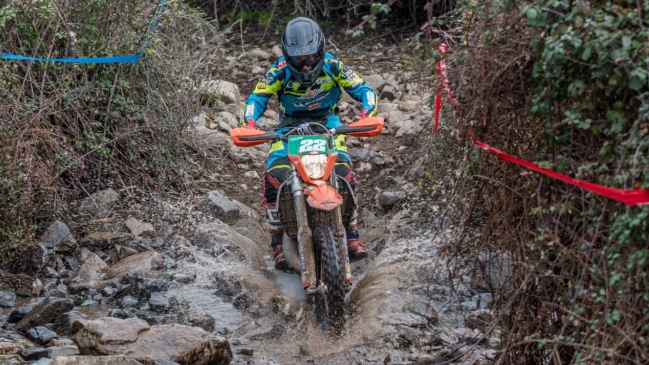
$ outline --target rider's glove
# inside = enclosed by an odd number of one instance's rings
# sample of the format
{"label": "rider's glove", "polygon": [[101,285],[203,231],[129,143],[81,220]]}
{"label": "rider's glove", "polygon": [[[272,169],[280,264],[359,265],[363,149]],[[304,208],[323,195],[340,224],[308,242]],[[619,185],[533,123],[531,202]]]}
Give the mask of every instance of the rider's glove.
{"label": "rider's glove", "polygon": [[248,118],[247,122],[243,127],[243,128],[252,129],[256,129],[255,122],[256,121],[252,118]]}

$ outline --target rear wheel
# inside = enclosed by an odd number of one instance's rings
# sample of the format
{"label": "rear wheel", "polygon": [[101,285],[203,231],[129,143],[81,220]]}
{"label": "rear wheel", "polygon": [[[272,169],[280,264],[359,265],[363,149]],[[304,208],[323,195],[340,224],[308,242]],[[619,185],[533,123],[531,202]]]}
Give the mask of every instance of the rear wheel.
{"label": "rear wheel", "polygon": [[333,232],[330,227],[319,227],[314,230],[313,236],[316,250],[316,275],[318,283],[323,283],[327,288],[326,292],[317,291],[315,300],[316,308],[316,319],[323,331],[333,330],[338,333],[342,328],[345,322],[344,313],[344,277],[340,263],[339,252]]}

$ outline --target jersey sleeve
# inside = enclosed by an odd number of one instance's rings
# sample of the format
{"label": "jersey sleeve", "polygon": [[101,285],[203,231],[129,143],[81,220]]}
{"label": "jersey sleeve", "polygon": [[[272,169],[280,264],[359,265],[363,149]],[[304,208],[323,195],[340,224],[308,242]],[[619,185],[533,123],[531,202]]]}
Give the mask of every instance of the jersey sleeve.
{"label": "jersey sleeve", "polygon": [[247,99],[244,115],[243,125],[253,126],[266,109],[269,99],[280,90],[283,84],[285,76],[285,63],[282,57],[274,63],[266,74],[264,78],[257,83],[253,91]]}
{"label": "jersey sleeve", "polygon": [[353,70],[338,60],[332,68],[336,82],[354,99],[362,103],[362,117],[367,117],[376,115],[378,107],[378,98],[376,92]]}

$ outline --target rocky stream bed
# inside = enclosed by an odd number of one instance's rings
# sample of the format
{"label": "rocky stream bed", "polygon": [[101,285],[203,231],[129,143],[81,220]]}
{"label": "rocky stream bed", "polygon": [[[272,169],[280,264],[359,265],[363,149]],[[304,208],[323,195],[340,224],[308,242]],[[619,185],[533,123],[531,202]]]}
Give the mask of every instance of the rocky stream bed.
{"label": "rocky stream bed", "polygon": [[[160,198],[131,187],[117,185],[97,192],[79,202],[80,223],[73,228],[55,220],[34,247],[17,255],[4,257],[0,274],[0,363],[65,364],[411,364],[488,364],[499,347],[497,332],[482,333],[491,317],[486,283],[472,281],[470,266],[448,261],[437,253],[451,238],[452,229],[415,228],[411,223],[413,213],[399,208],[399,202],[421,193],[407,177],[409,150],[417,146],[417,134],[430,124],[429,93],[405,82],[391,71],[407,63],[387,56],[388,50],[338,52],[339,56],[360,73],[380,93],[379,116],[386,118],[386,129],[380,137],[372,139],[347,138],[361,185],[361,234],[371,257],[353,266],[354,287],[347,297],[347,323],[341,337],[326,336],[316,327],[310,303],[301,288],[300,276],[273,270],[268,237],[259,210],[261,177],[269,145],[243,149],[232,146],[227,131],[238,126],[245,97],[276,57],[277,49],[248,49],[244,52],[232,51],[214,71],[224,77],[204,84],[202,94],[208,99],[206,112],[193,118],[190,124],[196,145],[223,158],[222,170],[205,173],[200,179],[188,176],[196,187],[189,196]],[[349,122],[359,114],[358,105],[347,96],[340,104],[342,120]],[[272,102],[259,124],[270,127],[277,123],[276,101]],[[463,275],[448,276],[449,265]]]}

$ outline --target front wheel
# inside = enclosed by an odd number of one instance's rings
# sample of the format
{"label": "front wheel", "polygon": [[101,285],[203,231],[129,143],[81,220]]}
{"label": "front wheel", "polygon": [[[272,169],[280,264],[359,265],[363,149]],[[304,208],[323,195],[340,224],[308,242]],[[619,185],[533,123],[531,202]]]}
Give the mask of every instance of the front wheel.
{"label": "front wheel", "polygon": [[316,270],[316,274],[317,282],[326,285],[327,291],[319,291],[315,294],[316,314],[316,319],[322,330],[325,331],[332,329],[337,332],[341,330],[345,322],[344,313],[344,278],[342,269],[340,265],[339,251],[337,245],[337,241],[330,227],[319,227],[314,230],[313,236],[315,245],[317,251]]}

